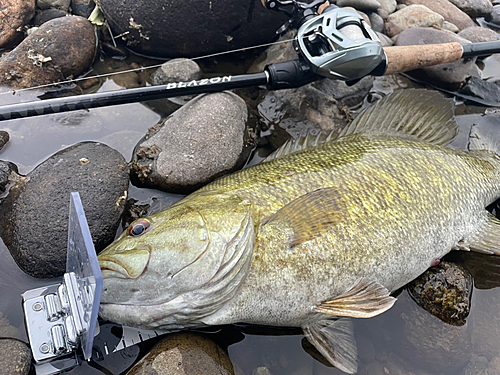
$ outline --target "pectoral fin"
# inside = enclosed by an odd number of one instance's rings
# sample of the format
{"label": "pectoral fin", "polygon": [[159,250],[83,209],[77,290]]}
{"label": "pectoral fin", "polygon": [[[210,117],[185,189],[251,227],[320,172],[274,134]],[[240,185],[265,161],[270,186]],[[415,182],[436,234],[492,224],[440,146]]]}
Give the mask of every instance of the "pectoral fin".
{"label": "pectoral fin", "polygon": [[264,224],[269,225],[278,223],[285,224],[291,231],[289,242],[292,247],[312,239],[321,234],[329,227],[336,225],[344,221],[346,209],[338,189],[334,188],[323,188],[304,195],[292,201],[283,207]]}
{"label": "pectoral fin", "polygon": [[353,332],[353,325],[351,319],[346,318],[342,318],[337,320],[329,319],[321,320],[302,327],[304,333],[306,337],[325,358],[333,365],[343,371],[352,374],[357,373],[357,347]]}
{"label": "pectoral fin", "polygon": [[314,308],[314,311],[335,316],[340,316],[360,318],[369,318],[380,314],[392,307],[396,300],[396,298],[390,296],[390,292],[379,283],[365,279],[359,279],[347,292],[340,296],[330,300],[326,301]]}
{"label": "pectoral fin", "polygon": [[500,255],[500,221],[494,216],[488,212],[486,221],[482,227],[478,232],[473,240],[468,243],[465,247],[461,246],[457,247],[458,249],[465,250],[469,250],[473,251],[487,254],[492,255]]}

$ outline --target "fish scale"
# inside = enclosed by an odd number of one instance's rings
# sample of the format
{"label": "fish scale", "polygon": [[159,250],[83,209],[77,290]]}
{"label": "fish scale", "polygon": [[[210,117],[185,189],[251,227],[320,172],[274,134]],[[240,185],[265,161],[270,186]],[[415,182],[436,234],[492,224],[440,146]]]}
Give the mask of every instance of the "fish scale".
{"label": "fish scale", "polygon": [[[168,329],[237,323],[301,327],[308,339],[330,363],[349,373],[356,372],[356,347],[348,317],[367,318],[383,313],[393,305],[395,300],[390,293],[410,282],[455,247],[499,254],[500,222],[484,209],[500,196],[500,159],[497,145],[478,135],[471,138],[469,153],[447,148],[457,132],[452,103],[438,94],[422,90],[406,90],[391,94],[363,112],[338,136],[304,137],[286,144],[260,164],[216,180],[162,212],[137,221],[99,256],[104,282],[100,314],[108,320],[148,329]],[[148,230],[135,237],[133,228],[146,219]],[[148,263],[138,256],[137,248],[150,253]],[[412,114],[414,100],[420,103]]]}

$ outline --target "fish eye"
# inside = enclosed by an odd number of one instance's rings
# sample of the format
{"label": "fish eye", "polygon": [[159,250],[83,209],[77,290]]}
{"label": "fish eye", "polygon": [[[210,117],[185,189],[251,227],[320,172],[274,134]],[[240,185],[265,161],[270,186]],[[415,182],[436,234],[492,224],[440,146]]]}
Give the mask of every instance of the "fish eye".
{"label": "fish eye", "polygon": [[146,219],[139,219],[132,223],[131,223],[128,229],[128,235],[133,237],[142,235],[142,234],[146,232],[150,226],[150,222]]}

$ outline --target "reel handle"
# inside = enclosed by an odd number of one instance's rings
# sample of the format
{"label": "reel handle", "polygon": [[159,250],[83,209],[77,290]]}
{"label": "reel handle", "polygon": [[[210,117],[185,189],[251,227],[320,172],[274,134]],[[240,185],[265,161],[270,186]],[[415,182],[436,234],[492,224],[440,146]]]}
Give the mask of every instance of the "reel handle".
{"label": "reel handle", "polygon": [[423,45],[399,46],[387,47],[383,48],[386,55],[386,71],[382,74],[387,75],[404,72],[412,70],[444,63],[453,62],[457,61],[463,57],[463,48],[461,44],[457,42],[450,43]]}

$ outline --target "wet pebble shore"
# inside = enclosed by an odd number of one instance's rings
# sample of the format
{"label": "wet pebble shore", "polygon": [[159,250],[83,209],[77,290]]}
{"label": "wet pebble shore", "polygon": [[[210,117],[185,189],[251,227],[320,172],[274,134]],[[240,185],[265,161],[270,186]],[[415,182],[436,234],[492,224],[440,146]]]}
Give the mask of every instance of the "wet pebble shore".
{"label": "wet pebble shore", "polygon": [[[80,191],[97,252],[104,248],[121,231],[127,216],[152,214],[216,178],[258,162],[289,139],[308,134],[340,132],[360,110],[391,91],[423,86],[453,92],[462,103],[456,114],[465,116],[460,136],[464,148],[472,121],[500,129],[500,80],[499,54],[486,58],[471,58],[411,72],[407,76],[367,77],[352,85],[327,78],[300,88],[271,92],[258,88],[198,96],[165,99],[108,108],[0,122],[0,186],[0,235],[7,250],[0,254],[13,257],[20,271],[38,278],[55,278],[65,272],[69,192]],[[108,25],[93,24],[86,19],[95,8],[93,0],[8,0],[0,18],[0,105],[37,99],[37,95],[57,96],[161,84],[261,71],[268,64],[297,58],[291,42],[233,56],[203,60],[173,59],[156,69],[140,69],[164,61],[134,56],[134,52],[169,58],[215,53],[276,40],[274,33],[287,19],[281,14],[265,10],[258,1],[248,8],[248,1],[195,2],[175,1],[171,9],[160,9],[162,2],[98,0]],[[490,289],[500,285],[500,267],[487,267],[491,259],[471,254],[472,258],[456,257],[430,270],[403,291],[395,307],[386,314],[355,324],[360,360],[360,374],[448,374],[483,375],[500,373],[499,296]],[[342,374],[339,370],[326,366],[317,353],[302,347],[300,334],[268,336],[225,327],[220,334],[170,334],[154,347],[134,354],[140,360],[127,373],[132,374]],[[378,34],[384,46],[420,45],[456,41],[463,43],[500,40],[500,2],[484,0],[337,0],[336,5],[355,8]],[[0,374],[27,374],[33,371],[31,351],[24,341],[20,292],[16,289],[0,302]],[[67,83],[59,87],[12,94],[9,90],[50,84],[96,73],[108,73],[136,68],[125,75]],[[10,293],[9,279],[0,277],[0,293]],[[280,40],[292,39],[295,30],[290,30]],[[101,373],[85,366],[87,373]]]}

